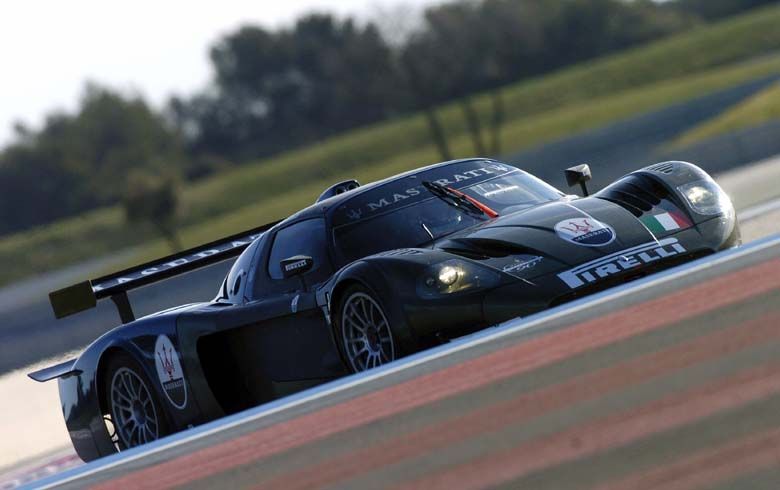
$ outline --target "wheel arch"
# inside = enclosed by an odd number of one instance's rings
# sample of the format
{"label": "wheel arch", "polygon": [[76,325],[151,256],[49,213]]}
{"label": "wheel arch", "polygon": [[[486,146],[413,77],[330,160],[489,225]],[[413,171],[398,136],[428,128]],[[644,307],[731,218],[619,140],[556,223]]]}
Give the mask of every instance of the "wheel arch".
{"label": "wheel arch", "polygon": [[95,375],[95,386],[97,391],[100,410],[103,415],[109,413],[108,400],[108,395],[106,392],[104,378],[108,364],[111,358],[120,354],[125,354],[135,358],[135,356],[127,349],[118,345],[111,345],[102,351],[98,360]]}
{"label": "wheel arch", "polygon": [[[351,286],[357,285],[365,287],[372,290],[374,289],[364,281],[353,277],[348,277],[338,282],[334,287],[331,295],[330,304],[330,310],[332,315],[338,313],[338,308],[345,293]],[[336,326],[332,318],[331,322],[332,326]]]}
{"label": "wheel arch", "polygon": [[[329,305],[329,311],[331,319],[331,333],[336,344],[340,342],[337,331],[340,305],[345,293],[353,286],[360,286],[368,290],[380,304],[390,322],[396,326],[397,344],[401,352],[406,354],[417,351],[419,340],[411,329],[399,296],[394,292],[393,269],[380,266],[384,264],[371,260],[362,260],[351,265],[340,274],[332,290]],[[346,360],[342,359],[347,366]]]}
{"label": "wheel arch", "polygon": [[378,295],[381,295],[386,288],[382,284],[378,284],[378,279],[370,280],[369,277],[376,278],[384,278],[383,274],[376,265],[372,264],[364,260],[362,260],[351,264],[344,269],[339,273],[335,283],[330,292],[328,308],[331,315],[331,324],[334,325],[333,316],[336,311],[344,293],[348,288],[354,285],[359,285],[368,289]]}
{"label": "wheel arch", "polygon": [[[146,378],[151,395],[155,400],[157,412],[164,430],[159,436],[159,438],[176,431],[173,419],[166,403],[166,399],[154,368],[154,361],[150,362],[144,359],[143,350],[133,342],[128,341],[107,346],[101,353],[96,365],[95,376],[95,386],[99,408],[104,421],[107,414],[111,416],[110,404],[107,391],[107,373],[112,360],[119,356],[123,356],[134,362],[140,370],[139,374]],[[131,366],[131,370],[136,370]],[[105,431],[109,431],[108,426]]]}
{"label": "wheel arch", "polygon": [[148,362],[144,361],[141,349],[131,342],[124,342],[110,345],[102,351],[98,360],[95,375],[95,384],[97,392],[100,409],[104,416],[108,411],[108,402],[104,378],[106,370],[110,360],[117,355],[127,355],[136,362],[150,383],[150,388],[163,409],[163,417],[171,427],[172,421],[168,411],[161,385],[157,382],[157,374],[151,368]]}

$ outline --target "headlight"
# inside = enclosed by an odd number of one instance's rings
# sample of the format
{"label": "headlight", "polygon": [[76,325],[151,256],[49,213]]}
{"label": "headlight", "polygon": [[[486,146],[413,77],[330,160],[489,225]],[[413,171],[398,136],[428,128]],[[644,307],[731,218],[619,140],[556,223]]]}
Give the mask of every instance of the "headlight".
{"label": "headlight", "polygon": [[447,286],[451,286],[457,282],[460,277],[463,273],[462,269],[452,266],[448,265],[443,267],[439,271],[438,280],[442,285]]}
{"label": "headlight", "polygon": [[432,266],[426,269],[418,282],[417,291],[419,296],[423,298],[437,297],[480,288],[488,288],[496,286],[501,282],[501,275],[496,271],[464,260],[452,259]]}
{"label": "headlight", "polygon": [[729,214],[733,213],[733,206],[730,199],[717,183],[711,180],[700,180],[677,187],[678,189],[695,211],[704,215],[708,215]]}

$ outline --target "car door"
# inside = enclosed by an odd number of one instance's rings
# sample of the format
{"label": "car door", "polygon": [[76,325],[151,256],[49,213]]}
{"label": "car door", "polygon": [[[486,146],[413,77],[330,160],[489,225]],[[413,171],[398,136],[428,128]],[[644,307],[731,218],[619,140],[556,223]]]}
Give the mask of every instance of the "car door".
{"label": "car door", "polygon": [[[268,383],[263,389],[275,398],[349,373],[342,362],[323,311],[316,305],[315,288],[333,273],[327,242],[325,222],[323,218],[314,218],[293,223],[280,229],[268,237],[266,245],[259,250],[243,284],[238,287],[245,304],[232,315],[234,320],[250,328],[242,328],[243,333],[234,337],[231,349],[238,357],[248,359],[241,365],[251,365],[254,372],[249,378],[262,379]],[[313,268],[298,276],[285,278],[280,266],[282,259],[300,255],[311,257],[314,262]]]}

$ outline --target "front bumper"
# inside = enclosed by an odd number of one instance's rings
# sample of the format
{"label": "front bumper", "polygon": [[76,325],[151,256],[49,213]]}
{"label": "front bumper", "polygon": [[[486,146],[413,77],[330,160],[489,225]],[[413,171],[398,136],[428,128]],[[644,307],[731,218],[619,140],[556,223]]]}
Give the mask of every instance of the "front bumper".
{"label": "front bumper", "polygon": [[491,325],[503,322],[518,317],[526,316],[622,285],[700,258],[712,254],[710,250],[702,250],[690,253],[681,254],[635,269],[630,269],[609,277],[575,289],[569,289],[556,273],[534,281],[535,285],[530,287],[526,284],[520,282],[500,287],[488,292],[484,295],[483,308],[485,316],[484,320],[486,324]]}
{"label": "front bumper", "polygon": [[402,304],[405,316],[414,333],[419,337],[434,335],[448,339],[515,318],[527,316],[677,266],[720,251],[738,246],[741,242],[739,226],[736,222],[719,217],[645,244],[632,247],[594,261],[527,280],[505,275],[503,284],[495,288],[428,300],[410,298]]}
{"label": "front bumper", "polygon": [[454,298],[441,299],[434,301],[418,302],[412,305],[407,304],[405,309],[409,322],[417,336],[429,336],[434,335],[450,338],[465,334],[518,317],[523,317],[621,285],[651,275],[714,253],[712,250],[705,249],[678,254],[654,261],[641,267],[629,269],[585,285],[572,289],[556,273],[537,278],[531,283],[519,279],[487,291],[479,291]]}

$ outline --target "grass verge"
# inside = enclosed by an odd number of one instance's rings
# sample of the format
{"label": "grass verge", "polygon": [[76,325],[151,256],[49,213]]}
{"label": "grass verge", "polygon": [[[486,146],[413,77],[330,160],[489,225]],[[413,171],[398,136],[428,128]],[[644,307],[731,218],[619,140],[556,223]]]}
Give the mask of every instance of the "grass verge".
{"label": "grass verge", "polygon": [[716,117],[701,124],[684,133],[672,143],[671,148],[679,148],[698,143],[707,139],[727,133],[754,127],[773,120],[780,119],[780,83],[776,83]]}

